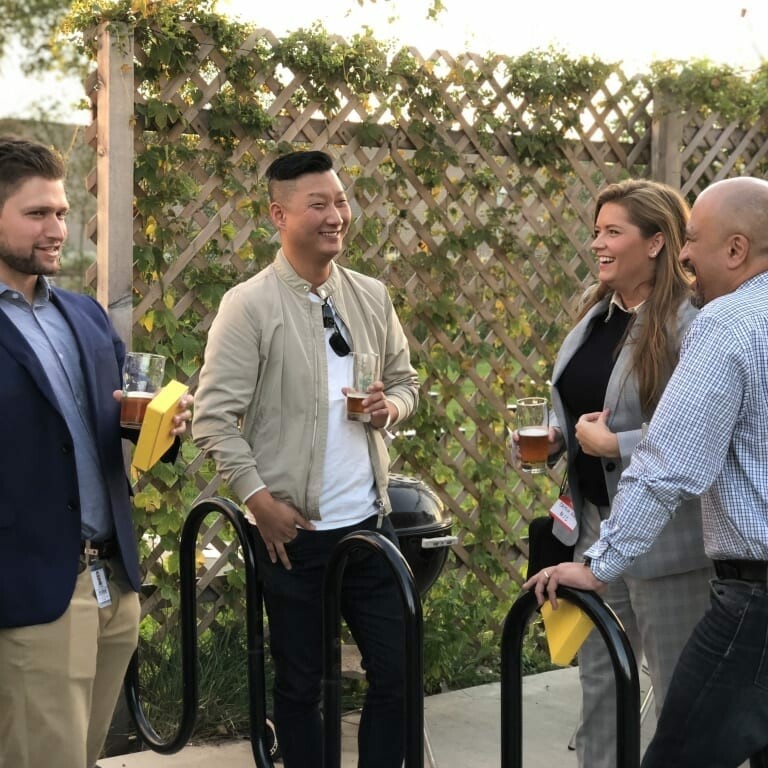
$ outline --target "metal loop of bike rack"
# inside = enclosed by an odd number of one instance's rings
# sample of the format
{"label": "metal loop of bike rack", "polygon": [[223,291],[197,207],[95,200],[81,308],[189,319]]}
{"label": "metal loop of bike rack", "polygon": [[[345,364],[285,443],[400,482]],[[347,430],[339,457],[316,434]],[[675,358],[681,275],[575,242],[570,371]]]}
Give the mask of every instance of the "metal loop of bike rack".
{"label": "metal loop of bike rack", "polygon": [[[585,612],[602,635],[610,655],[616,681],[617,719],[617,768],[638,768],[640,763],[640,688],[636,661],[627,636],[617,616],[596,593],[560,586],[557,590],[557,597],[575,604]],[[522,764],[522,670],[521,659],[523,638],[531,616],[539,608],[534,592],[527,591],[522,593],[511,607],[504,622],[501,650],[501,768],[520,768]]]}
{"label": "metal loop of bike rack", "polygon": [[139,695],[138,651],[134,653],[126,674],[124,686],[129,712],[136,726],[140,739],[155,752],[169,754],[177,752],[183,748],[193,733],[198,708],[197,631],[197,585],[196,544],[202,522],[211,512],[218,512],[226,517],[233,526],[241,545],[245,565],[247,661],[251,746],[257,768],[273,768],[266,739],[266,686],[264,670],[264,638],[262,593],[257,577],[257,563],[251,528],[238,507],[228,499],[213,496],[193,506],[182,529],[180,544],[180,619],[181,631],[183,702],[181,720],[174,735],[165,742],[153,729],[142,708]]}
{"label": "metal loop of bike rack", "polygon": [[385,557],[391,571],[396,579],[404,610],[405,630],[405,768],[424,768],[424,712],[422,607],[410,567],[398,548],[382,534],[369,531],[361,531],[348,534],[338,542],[326,567],[323,586],[323,646],[324,674],[323,685],[324,731],[323,762],[324,768],[341,768],[341,628],[340,595],[344,570],[350,555],[357,549],[371,549]]}

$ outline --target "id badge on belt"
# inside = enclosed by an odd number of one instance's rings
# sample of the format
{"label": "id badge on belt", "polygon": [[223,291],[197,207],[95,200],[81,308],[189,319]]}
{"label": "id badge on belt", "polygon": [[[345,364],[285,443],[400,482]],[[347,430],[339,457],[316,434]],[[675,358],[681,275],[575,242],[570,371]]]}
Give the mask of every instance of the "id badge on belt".
{"label": "id badge on belt", "polygon": [[562,481],[558,498],[551,507],[549,512],[551,516],[566,528],[567,530],[572,531],[575,529],[577,522],[572,500],[568,492],[567,479],[567,474],[565,474]]}
{"label": "id badge on belt", "polygon": [[103,562],[99,560],[94,560],[89,565],[89,569],[96,599],[99,608],[106,607],[111,605],[111,599],[106,572]]}

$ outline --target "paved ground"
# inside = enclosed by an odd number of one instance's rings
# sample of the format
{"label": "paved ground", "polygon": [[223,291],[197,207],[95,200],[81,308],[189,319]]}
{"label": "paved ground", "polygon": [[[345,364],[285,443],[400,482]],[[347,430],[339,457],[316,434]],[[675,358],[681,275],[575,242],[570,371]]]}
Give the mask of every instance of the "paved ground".
{"label": "paved ground", "polygon": [[[490,684],[425,698],[425,720],[428,746],[425,758],[425,768],[497,768],[500,764],[500,684]],[[525,677],[523,684],[523,761],[525,768],[576,768],[575,753],[567,748],[578,719],[579,686],[576,668],[568,668]],[[255,766],[249,742],[237,741],[215,746],[188,746],[175,755],[167,756],[146,752],[103,759],[99,763],[102,768],[248,768]],[[357,717],[354,712],[344,716],[342,768],[356,768],[355,734]],[[643,722],[643,745],[647,744],[654,721],[652,712]],[[645,688],[648,679],[641,675],[641,687]],[[429,746],[434,760],[430,761]]]}

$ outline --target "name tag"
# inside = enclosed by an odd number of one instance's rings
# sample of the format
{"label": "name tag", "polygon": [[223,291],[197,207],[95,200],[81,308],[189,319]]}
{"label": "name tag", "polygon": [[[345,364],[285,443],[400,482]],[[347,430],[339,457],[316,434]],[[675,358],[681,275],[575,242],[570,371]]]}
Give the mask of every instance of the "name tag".
{"label": "name tag", "polygon": [[572,502],[570,497],[566,495],[561,495],[554,503],[549,511],[550,515],[570,531],[574,530],[577,524],[576,517]]}
{"label": "name tag", "polygon": [[98,608],[106,607],[111,605],[111,597],[109,592],[108,581],[103,565],[98,561],[94,561],[89,567],[95,595],[97,602]]}

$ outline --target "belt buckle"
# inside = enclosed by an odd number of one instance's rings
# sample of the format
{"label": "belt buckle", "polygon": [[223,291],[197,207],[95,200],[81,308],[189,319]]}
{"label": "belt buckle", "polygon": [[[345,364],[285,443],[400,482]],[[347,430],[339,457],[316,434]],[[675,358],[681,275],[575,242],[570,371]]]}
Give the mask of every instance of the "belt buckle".
{"label": "belt buckle", "polygon": [[86,539],[83,544],[82,555],[84,559],[85,566],[88,567],[92,562],[100,557],[100,551],[97,545],[89,539]]}

